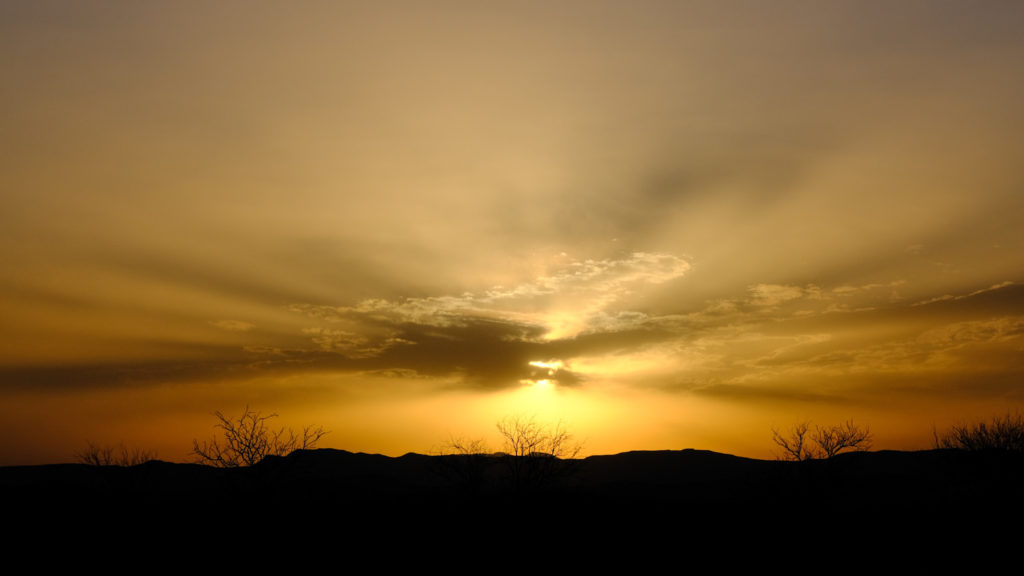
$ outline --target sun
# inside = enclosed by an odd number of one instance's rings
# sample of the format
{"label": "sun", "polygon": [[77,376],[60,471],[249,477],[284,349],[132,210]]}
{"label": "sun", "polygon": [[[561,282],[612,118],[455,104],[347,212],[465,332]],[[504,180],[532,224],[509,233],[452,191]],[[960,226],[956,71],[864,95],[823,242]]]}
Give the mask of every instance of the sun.
{"label": "sun", "polygon": [[532,382],[533,388],[534,388],[540,391],[544,391],[552,389],[554,387],[554,383],[548,379],[541,379],[543,380],[530,381],[528,382]]}
{"label": "sun", "polygon": [[529,362],[529,365],[540,368],[548,369],[548,375],[553,375],[564,366],[563,362],[556,360],[549,361],[533,361]]}
{"label": "sun", "polygon": [[538,390],[553,390],[558,382],[558,375],[565,365],[561,360],[547,360],[545,361],[530,361],[528,365],[541,370],[536,370],[531,373],[529,378],[520,381],[524,386],[528,386]]}

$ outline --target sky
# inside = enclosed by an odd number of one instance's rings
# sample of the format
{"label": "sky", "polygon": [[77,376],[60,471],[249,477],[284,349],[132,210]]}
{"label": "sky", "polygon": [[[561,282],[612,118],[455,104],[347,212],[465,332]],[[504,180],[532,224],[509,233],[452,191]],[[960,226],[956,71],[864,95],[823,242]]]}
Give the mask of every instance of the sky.
{"label": "sky", "polygon": [[4,1],[0,3],[0,424],[0,465],[72,461],[88,442],[153,449],[164,460],[189,461],[192,440],[212,437],[216,411],[276,413],[278,426],[321,425],[330,431],[319,446],[392,455],[437,452],[449,438],[478,438],[500,449],[495,423],[508,415],[564,424],[592,455],[643,449],[706,449],[759,458],[775,457],[772,432],[805,420],[824,425],[852,420],[871,429],[876,449],[930,448],[934,430],[1024,407],[1024,63],[1024,4],[1010,1],[526,1],[518,2]]}

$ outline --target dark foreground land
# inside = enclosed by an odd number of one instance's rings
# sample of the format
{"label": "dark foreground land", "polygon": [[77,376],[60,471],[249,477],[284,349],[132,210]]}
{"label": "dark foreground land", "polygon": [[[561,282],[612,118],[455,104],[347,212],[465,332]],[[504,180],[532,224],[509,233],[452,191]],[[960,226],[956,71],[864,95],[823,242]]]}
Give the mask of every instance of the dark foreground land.
{"label": "dark foreground land", "polygon": [[694,538],[741,533],[786,539],[787,534],[875,538],[880,534],[1000,531],[1005,519],[1013,518],[1012,537],[1020,537],[1017,520],[1024,509],[1024,455],[940,450],[909,452],[882,451],[843,454],[828,460],[789,462],[756,460],[699,450],[633,452],[568,461],[542,457],[515,459],[498,456],[431,456],[408,454],[399,458],[324,449],[268,458],[252,467],[228,469],[154,461],[130,467],[71,464],[0,468],[0,492],[6,522],[38,528],[96,521],[132,527],[192,525],[216,533],[287,525],[286,532],[307,529],[321,536],[332,527],[343,526],[383,538],[402,533],[449,538],[486,534],[495,529],[511,535],[527,530],[543,534],[644,535]]}

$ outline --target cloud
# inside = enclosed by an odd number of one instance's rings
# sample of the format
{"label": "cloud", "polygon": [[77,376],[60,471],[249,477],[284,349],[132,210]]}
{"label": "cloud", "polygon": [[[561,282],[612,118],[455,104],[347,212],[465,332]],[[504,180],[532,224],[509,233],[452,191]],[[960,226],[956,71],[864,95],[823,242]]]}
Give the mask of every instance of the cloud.
{"label": "cloud", "polygon": [[[691,267],[685,259],[667,254],[637,252],[623,259],[583,260],[569,262],[551,274],[510,286],[495,286],[479,292],[398,300],[366,299],[353,306],[341,307],[307,304],[292,304],[291,309],[312,318],[329,322],[357,321],[394,325],[406,323],[439,327],[464,325],[467,319],[493,319],[547,328],[550,337],[570,337],[586,331],[611,330],[635,323],[643,314],[629,311],[608,311],[612,306],[645,289],[683,276]],[[565,324],[570,317],[574,320],[570,328]]]}
{"label": "cloud", "polygon": [[751,303],[758,306],[775,306],[781,303],[805,297],[810,294],[816,294],[821,292],[816,287],[812,286],[805,288],[796,286],[792,286],[768,284],[758,284],[750,287],[751,299]]}
{"label": "cloud", "polygon": [[343,352],[356,350],[367,342],[367,338],[346,331],[327,328],[316,327],[303,329],[303,333],[309,335],[314,343],[318,345],[322,350],[329,351],[339,351]]}
{"label": "cloud", "polygon": [[945,294],[937,296],[915,303],[914,306],[918,306],[930,304],[943,301],[956,300],[961,300],[985,294],[1015,285],[1013,281],[1004,281],[985,288],[980,289],[964,294],[957,296],[950,294]]}
{"label": "cloud", "polygon": [[1012,316],[995,319],[960,322],[955,322],[926,332],[915,340],[923,349],[936,352],[948,352],[968,346],[983,344],[998,344],[1018,339],[1024,335],[1024,316]]}
{"label": "cloud", "polygon": [[211,321],[210,324],[220,329],[232,332],[247,332],[255,328],[255,324],[249,322],[234,320],[219,320],[215,321]]}
{"label": "cloud", "polygon": [[585,379],[580,374],[573,372],[569,364],[560,360],[554,359],[541,361],[532,361],[528,363],[531,369],[529,377],[523,380],[524,383],[555,383],[561,386],[577,386]]}
{"label": "cloud", "polygon": [[[629,346],[644,333],[656,333],[648,314],[629,309],[632,298],[643,294],[646,290],[683,276],[691,267],[686,260],[669,254],[637,252],[620,259],[564,260],[549,273],[528,281],[457,294],[399,299],[367,299],[348,307],[306,303],[290,305],[289,309],[319,324],[301,330],[316,345],[316,351],[345,357],[352,369],[407,369],[428,375],[461,374],[465,382],[475,386],[499,387],[537,378],[537,363],[557,356],[560,350],[576,354],[587,348],[607,346],[599,343],[601,333],[618,342],[613,347]],[[578,385],[583,379],[563,363],[548,380],[563,385]]]}
{"label": "cloud", "polygon": [[[98,20],[79,37],[55,34],[57,19],[15,15],[0,43],[28,60],[13,73],[10,140],[22,143],[1,171],[10,179],[1,306],[11,350],[0,356],[13,365],[50,362],[163,361],[169,354],[207,370],[211,327],[245,335],[246,349],[214,352],[225,362],[250,362],[253,356],[344,370],[416,370],[417,374],[462,373],[468,381],[523,378],[532,360],[664,350],[665,365],[688,377],[731,379],[816,362],[836,367],[877,345],[945,345],[942,326],[1014,316],[1012,287],[1022,246],[1018,111],[1021,75],[1006,74],[1020,59],[1020,10],[935,8],[923,18],[915,6],[829,5],[808,11],[801,2],[743,9],[727,4],[649,3],[640,9],[611,2],[593,10],[518,5],[497,19],[491,9],[432,13],[367,7],[354,19],[329,6],[316,16],[282,20],[258,10],[244,27],[209,26],[231,16],[160,9],[161,19],[137,10]],[[110,48],[126,48],[124,66],[104,67]],[[103,70],[105,91],[81,90],[95,70]],[[589,254],[533,264],[533,253]],[[952,332],[966,339],[986,332],[964,324]],[[82,187],[104,191],[99,199],[81,195]]]}
{"label": "cloud", "polygon": [[[744,297],[711,301],[702,311],[649,318],[647,326],[658,326],[666,334],[657,348],[662,358],[660,364],[673,367],[673,373],[647,378],[645,384],[670,390],[689,390],[741,398],[789,398],[798,400],[854,398],[873,385],[899,373],[909,381],[919,382],[925,373],[949,382],[957,375],[991,373],[990,393],[1013,393],[1011,373],[1022,373],[1016,365],[1024,339],[1024,290],[1017,284],[1003,282],[981,289],[967,291],[960,297],[921,304],[891,298],[890,287],[907,285],[903,281],[876,285],[824,287],[819,290],[783,285],[753,284]],[[644,354],[655,342],[648,334],[617,350],[622,357]],[[776,308],[761,306],[771,302]]]}

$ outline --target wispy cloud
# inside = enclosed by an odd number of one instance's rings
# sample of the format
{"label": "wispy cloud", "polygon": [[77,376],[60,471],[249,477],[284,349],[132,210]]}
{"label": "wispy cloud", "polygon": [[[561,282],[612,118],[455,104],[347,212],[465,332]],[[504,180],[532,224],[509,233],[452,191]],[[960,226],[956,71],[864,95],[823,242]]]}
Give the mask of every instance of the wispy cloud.
{"label": "wispy cloud", "polygon": [[957,295],[949,294],[945,294],[927,299],[913,304],[915,306],[925,305],[937,302],[953,300],[960,300],[980,295],[991,292],[1014,285],[1013,281],[1004,281],[985,288],[980,289],[964,294]]}
{"label": "wispy cloud", "polygon": [[[563,262],[550,273],[510,286],[493,286],[477,292],[402,299],[367,299],[348,307],[306,303],[293,305],[288,308],[317,323],[301,330],[318,352],[340,355],[373,369],[413,369],[420,373],[462,373],[468,381],[482,383],[485,376],[498,379],[487,386],[499,386],[524,380],[537,379],[538,362],[555,362],[563,343],[589,334],[616,334],[651,328],[649,314],[630,309],[631,299],[650,288],[684,276],[691,268],[686,260],[669,254],[638,252],[619,259],[594,259]],[[561,364],[547,380],[563,385],[578,384],[582,379],[565,364]]]}
{"label": "wispy cloud", "polygon": [[771,307],[789,301],[801,298],[813,297],[820,294],[820,289],[813,285],[805,287],[770,284],[758,284],[750,287],[751,299],[750,301],[753,305]]}
{"label": "wispy cloud", "polygon": [[682,276],[690,269],[690,264],[684,259],[668,254],[638,252],[622,259],[572,261],[551,274],[511,286],[494,286],[479,292],[398,300],[368,299],[353,306],[341,307],[307,304],[292,305],[292,310],[325,322],[371,322],[398,325],[407,323],[440,327],[466,324],[467,320],[483,318],[544,327],[549,338],[570,337],[585,331],[614,330],[634,323],[644,315],[630,311],[610,311],[612,307],[648,287],[664,283]]}
{"label": "wispy cloud", "polygon": [[218,320],[216,321],[211,321],[210,324],[220,329],[232,332],[247,332],[256,327],[254,323],[236,320]]}

